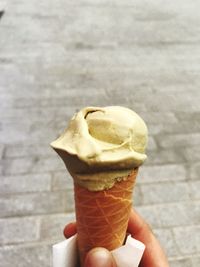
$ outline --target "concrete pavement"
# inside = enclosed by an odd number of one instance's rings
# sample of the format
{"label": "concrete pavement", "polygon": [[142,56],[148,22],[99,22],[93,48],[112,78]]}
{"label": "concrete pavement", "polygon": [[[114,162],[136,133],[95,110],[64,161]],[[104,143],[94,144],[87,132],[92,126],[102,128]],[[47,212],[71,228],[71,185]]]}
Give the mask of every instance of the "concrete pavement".
{"label": "concrete pavement", "polygon": [[162,0],[157,1],[121,0],[117,1],[81,0],[74,2],[67,0],[42,0],[38,1],[14,0],[5,2],[5,12],[0,21],[0,211],[0,266],[5,267],[18,266],[23,267],[50,266],[52,244],[63,239],[62,230],[65,224],[74,219],[73,188],[72,180],[65,170],[64,165],[49,145],[64,129],[68,120],[75,111],[87,105],[122,105],[132,108],[143,117],[149,127],[149,138],[148,159],[140,171],[134,195],[134,202],[137,210],[150,224],[166,251],[172,267],[195,267],[200,265],[200,142],[200,30],[199,1],[180,0],[167,3]]}

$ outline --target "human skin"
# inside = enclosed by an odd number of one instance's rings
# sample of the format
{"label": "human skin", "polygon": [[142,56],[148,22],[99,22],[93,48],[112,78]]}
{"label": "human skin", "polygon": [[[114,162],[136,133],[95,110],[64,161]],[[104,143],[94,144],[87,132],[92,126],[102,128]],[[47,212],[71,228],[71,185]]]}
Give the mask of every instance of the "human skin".
{"label": "human skin", "polygon": [[[131,236],[145,244],[146,248],[141,261],[139,267],[169,267],[169,265],[165,254],[159,242],[156,238],[148,224],[144,220],[135,210],[132,210],[130,216],[127,231],[128,234],[131,234]],[[85,267],[117,267],[117,266],[112,257],[111,253],[107,250],[103,248],[94,248],[87,254],[85,262]],[[76,223],[70,223],[65,227],[64,232],[64,237],[68,238],[76,234]]]}

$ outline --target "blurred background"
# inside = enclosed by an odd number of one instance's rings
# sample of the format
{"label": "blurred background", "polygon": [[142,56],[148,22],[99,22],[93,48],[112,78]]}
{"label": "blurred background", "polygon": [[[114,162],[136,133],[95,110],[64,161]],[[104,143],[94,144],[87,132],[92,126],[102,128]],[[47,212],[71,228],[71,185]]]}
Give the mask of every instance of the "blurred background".
{"label": "blurred background", "polygon": [[66,126],[68,121],[75,112],[85,106],[123,105],[136,111],[147,123],[149,131],[148,159],[140,171],[134,194],[134,202],[136,209],[149,223],[165,249],[172,267],[200,267],[200,88],[200,2],[196,0],[157,1],[149,0],[79,0],[75,1],[65,0],[20,0],[4,1],[0,0],[0,15],[0,173],[0,267],[51,267],[51,245],[63,239],[62,232],[65,224],[74,220],[73,185],[72,180],[66,171],[63,163],[49,145],[52,140],[56,139]]}

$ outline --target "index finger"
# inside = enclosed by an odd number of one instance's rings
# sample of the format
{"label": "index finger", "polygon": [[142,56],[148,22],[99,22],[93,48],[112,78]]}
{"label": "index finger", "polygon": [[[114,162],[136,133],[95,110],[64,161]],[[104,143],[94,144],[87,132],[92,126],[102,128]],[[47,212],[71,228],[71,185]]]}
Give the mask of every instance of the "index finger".
{"label": "index finger", "polygon": [[136,211],[132,209],[129,219],[127,231],[131,234],[131,236],[137,239],[138,238],[142,239],[141,241],[145,243],[148,243],[149,239],[149,235],[152,234],[152,231],[150,227],[145,221]]}
{"label": "index finger", "polygon": [[76,224],[76,222],[72,222],[67,225],[65,227],[63,231],[63,233],[65,237],[65,238],[69,238],[77,233]]}
{"label": "index finger", "polygon": [[127,231],[136,239],[144,243],[146,247],[145,251],[140,264],[140,267],[169,267],[169,265],[165,254],[158,240],[157,240],[148,224],[142,218],[136,211],[132,210],[129,221]]}

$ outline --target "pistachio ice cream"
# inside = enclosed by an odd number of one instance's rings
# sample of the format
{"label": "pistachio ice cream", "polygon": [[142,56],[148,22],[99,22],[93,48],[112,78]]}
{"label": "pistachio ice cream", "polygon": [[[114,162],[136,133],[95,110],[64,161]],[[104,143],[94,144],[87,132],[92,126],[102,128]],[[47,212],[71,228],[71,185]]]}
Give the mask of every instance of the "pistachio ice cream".
{"label": "pistachio ice cream", "polygon": [[103,247],[111,251],[123,245],[125,240],[128,223],[132,206],[132,195],[135,184],[139,166],[143,163],[146,158],[145,151],[147,140],[147,127],[141,118],[134,112],[127,108],[116,106],[111,106],[107,107],[88,107],[84,108],[74,115],[64,133],[56,140],[51,145],[61,157],[74,180],[74,193],[76,220],[77,236],[77,242],[79,266],[83,267],[87,253],[93,248],[98,247]]}
{"label": "pistachio ice cream", "polygon": [[96,107],[88,107],[84,108],[74,115],[65,131],[58,139],[50,144],[62,158],[65,163],[75,182],[91,191],[97,191],[111,188],[116,182],[126,178],[133,169],[139,167],[144,161],[146,159],[145,150],[147,142],[147,128],[144,122],[137,113],[127,108],[118,106],[110,106],[102,108]]}

